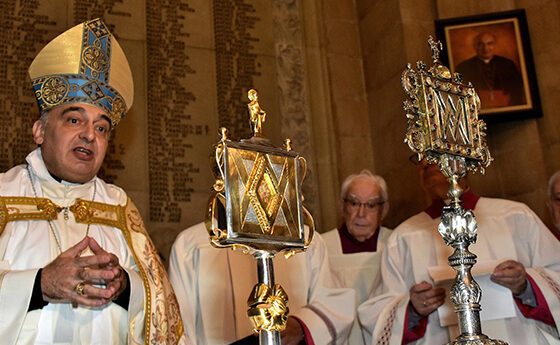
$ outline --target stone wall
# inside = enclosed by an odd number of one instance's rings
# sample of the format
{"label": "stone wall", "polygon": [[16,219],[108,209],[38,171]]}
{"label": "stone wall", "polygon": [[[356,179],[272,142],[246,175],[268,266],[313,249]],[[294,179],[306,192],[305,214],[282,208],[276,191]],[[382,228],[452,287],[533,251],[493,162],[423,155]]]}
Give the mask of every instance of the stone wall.
{"label": "stone wall", "polygon": [[[179,0],[145,1],[130,0],[94,1],[75,0],[34,2],[11,0],[0,5],[4,25],[0,29],[0,71],[6,84],[0,90],[0,107],[4,125],[0,135],[3,147],[0,164],[2,170],[23,162],[25,155],[35,146],[31,139],[30,128],[38,113],[26,71],[36,53],[50,40],[67,29],[85,20],[102,17],[118,39],[129,60],[135,82],[135,103],[116,130],[100,175],[107,180],[124,188],[140,209],[148,230],[165,258],[177,234],[187,227],[203,220],[206,203],[213,180],[209,167],[209,158],[218,139],[218,128],[226,125],[232,139],[237,140],[251,136],[247,111],[247,92],[251,87],[258,90],[261,107],[268,112],[263,132],[276,146],[282,146],[284,138],[291,138],[293,149],[306,157],[309,169],[304,184],[307,205],[314,213],[318,226],[322,228],[321,210],[332,208],[337,183],[330,164],[324,169],[318,169],[324,161],[315,159],[315,146],[320,157],[331,157],[332,137],[313,128],[328,128],[330,116],[322,110],[331,108],[322,100],[329,92],[323,73],[323,38],[319,33],[322,24],[315,16],[318,10],[313,3],[304,8],[301,1],[285,0]],[[331,213],[332,223],[336,223],[336,214]]]}
{"label": "stone wall", "polygon": [[407,158],[412,154],[403,142],[406,120],[401,105],[405,96],[400,84],[400,75],[408,62],[431,61],[426,38],[434,32],[434,20],[523,8],[526,10],[543,112],[542,118],[494,123],[488,129],[489,143],[495,160],[485,176],[472,176],[473,189],[483,195],[510,198],[528,203],[540,216],[546,218],[544,202],[546,178],[560,167],[560,119],[556,114],[560,85],[556,71],[560,58],[560,5],[551,0],[488,1],[420,0],[240,0],[90,1],[78,0],[25,2],[13,0],[0,4],[4,24],[0,30],[0,70],[5,86],[0,88],[0,112],[3,123],[0,167],[4,169],[21,162],[33,145],[29,130],[37,112],[25,72],[33,57],[46,42],[70,27],[86,19],[102,17],[115,33],[130,61],[135,81],[135,105],[117,129],[101,174],[127,190],[140,209],[157,246],[166,258],[177,232],[201,220],[212,179],[208,162],[219,126],[228,126],[235,139],[247,136],[246,91],[253,87],[259,90],[261,105],[268,113],[264,133],[278,145],[288,136],[293,140],[293,148],[306,156],[310,170],[305,184],[306,202],[313,212],[320,233],[338,225],[339,187],[346,175],[368,168],[385,177],[389,185],[392,210],[386,224],[391,228],[426,206],[426,200],[418,185],[417,171]]}
{"label": "stone wall", "polygon": [[387,222],[388,226],[393,226],[427,206],[418,187],[416,170],[406,161],[410,152],[402,142],[403,134],[406,128],[404,114],[400,105],[404,97],[399,81],[401,72],[407,62],[430,61],[430,52],[426,42],[428,35],[435,35],[434,20],[482,14],[523,8],[526,12],[543,114],[542,118],[490,123],[488,127],[488,142],[495,160],[484,175],[471,176],[470,183],[474,190],[481,195],[506,198],[525,202],[544,219],[549,220],[545,205],[547,178],[560,167],[560,139],[559,135],[560,119],[556,114],[560,102],[555,92],[560,86],[557,73],[550,73],[556,70],[560,57],[559,39],[556,34],[559,30],[560,8],[557,2],[548,0],[522,1],[467,1],[439,0],[357,1],[357,8],[360,25],[371,126],[376,171],[386,177],[391,190],[392,213]]}

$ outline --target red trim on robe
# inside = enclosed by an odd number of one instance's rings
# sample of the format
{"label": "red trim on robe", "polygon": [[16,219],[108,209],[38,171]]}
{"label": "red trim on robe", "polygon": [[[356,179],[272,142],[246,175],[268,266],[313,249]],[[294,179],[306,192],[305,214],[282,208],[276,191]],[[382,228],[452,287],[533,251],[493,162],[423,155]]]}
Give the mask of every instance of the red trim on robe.
{"label": "red trim on robe", "polygon": [[[442,213],[443,208],[445,204],[443,200],[432,200],[432,204],[427,208],[423,211],[425,212],[433,219],[440,217]],[[481,196],[475,195],[469,188],[464,194],[462,199],[463,203],[463,207],[467,210],[473,210],[476,206],[477,203]]]}
{"label": "red trim on robe", "polygon": [[[409,309],[407,308],[404,324],[404,329],[402,341],[402,345],[406,345],[423,337],[425,334],[428,322],[428,317],[424,317],[417,326],[412,329],[408,329],[408,317]],[[445,205],[444,200],[432,200],[432,204],[424,211],[433,219],[441,217],[442,212]],[[463,207],[468,210],[473,210],[481,196],[475,195],[469,188],[463,195]]]}
{"label": "red trim on robe", "polygon": [[374,234],[368,239],[363,242],[357,240],[349,233],[345,224],[344,224],[338,228],[338,233],[340,238],[342,250],[343,254],[348,254],[364,252],[377,252],[377,245],[380,229],[379,227]]}
{"label": "red trim on robe", "polygon": [[289,316],[292,317],[293,317],[301,326],[304,332],[304,340],[298,345],[315,345],[315,344],[312,337],[310,332],[306,325],[303,323],[304,322],[295,316],[291,315]]}
{"label": "red trim on robe", "polygon": [[549,229],[552,234],[556,237],[556,239],[560,241],[560,230],[556,231],[558,230],[553,229]]}
{"label": "red trim on robe", "polygon": [[408,322],[409,308],[408,308],[405,316],[404,325],[404,329],[402,341],[401,345],[405,345],[412,342],[422,338],[425,334],[427,328],[428,320],[428,316],[421,319],[419,324],[412,329],[408,330]]}
{"label": "red trim on robe", "polygon": [[550,326],[555,327],[555,323],[551,312],[544,296],[539,288],[532,278],[527,274],[527,277],[532,288],[537,302],[537,306],[533,308],[533,307],[523,304],[520,299],[514,297],[514,301],[515,301],[521,313],[527,318],[535,319],[544,323]]}

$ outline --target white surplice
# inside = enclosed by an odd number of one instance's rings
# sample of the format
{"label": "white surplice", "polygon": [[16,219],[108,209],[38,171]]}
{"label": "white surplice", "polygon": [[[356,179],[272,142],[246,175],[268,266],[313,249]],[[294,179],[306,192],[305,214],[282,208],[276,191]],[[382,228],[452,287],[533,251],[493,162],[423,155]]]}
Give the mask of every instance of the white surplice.
{"label": "white surplice", "polygon": [[[252,288],[257,282],[257,271],[255,258],[237,251],[213,248],[209,243],[209,236],[202,222],[180,233],[171,249],[169,274],[179,302],[187,336],[193,344],[202,345],[228,344],[252,334],[252,326],[247,316],[247,300]],[[321,236],[316,234],[307,252],[297,254],[288,260],[278,254],[274,259],[274,269],[275,283],[280,284],[288,294],[289,314],[299,318],[309,330],[316,345],[323,344],[339,344],[345,340],[355,316],[354,292],[350,289],[335,288],[331,277],[326,248]]]}
{"label": "white surplice", "polygon": [[[474,210],[479,227],[477,242],[468,248],[482,261],[508,258],[516,260],[523,264],[542,292],[554,317],[556,328],[532,319],[525,318],[516,307],[517,317],[482,322],[483,333],[492,338],[507,341],[510,345],[545,344],[560,344],[557,329],[560,316],[560,244],[535,214],[526,205],[516,202],[498,199],[480,198]],[[409,290],[414,284],[424,281],[431,282],[427,267],[446,265],[452,248],[446,246],[437,229],[440,219],[433,219],[426,213],[422,212],[410,218],[397,227],[388,240],[382,255],[381,270],[382,282],[372,294],[369,300],[358,307],[360,321],[364,327],[367,344],[383,344],[400,345],[402,341],[406,311],[409,301]],[[438,312],[429,315],[426,335],[411,344],[446,344],[450,339],[450,329],[441,327],[438,317]],[[456,326],[452,326],[451,333],[455,339]],[[492,308],[492,305],[482,305],[482,308]]]}
{"label": "white surplice", "polygon": [[[88,224],[76,223],[73,212],[62,211],[55,220],[50,221],[52,231],[47,220],[26,220],[8,222],[0,236],[0,338],[2,344],[96,344],[100,345],[121,344],[143,344],[145,339],[145,324],[147,300],[143,282],[133,255],[121,230],[110,226],[95,224],[89,225],[89,236],[95,239],[103,249],[117,256],[120,264],[128,273],[131,294],[127,311],[113,302],[102,307],[92,308],[80,306],[74,309],[70,303],[50,303],[41,309],[27,312],[37,271],[48,264],[60,254],[60,250],[65,251],[83,239],[88,231]],[[40,149],[36,149],[27,156],[28,169],[25,165],[16,166],[0,176],[0,196],[45,197],[61,207],[71,206],[77,199],[92,200],[111,205],[127,205],[127,195],[123,190],[96,177],[84,184],[57,182],[48,172],[42,159]],[[149,260],[152,254],[144,252],[140,260]],[[89,249],[81,255],[91,255]],[[139,233],[132,235],[137,239]],[[36,187],[34,192],[31,183]]]}
{"label": "white surplice", "polygon": [[[367,299],[375,285],[378,283],[378,275],[381,257],[381,252],[388,238],[392,231],[384,227],[380,227],[377,243],[377,252],[365,252],[346,254],[343,253],[338,229],[334,229],[322,235],[327,247],[330,265],[334,280],[340,287],[351,288],[356,291],[356,305],[359,305]],[[353,324],[347,343],[351,345],[364,345],[364,341],[360,325],[357,318]]]}

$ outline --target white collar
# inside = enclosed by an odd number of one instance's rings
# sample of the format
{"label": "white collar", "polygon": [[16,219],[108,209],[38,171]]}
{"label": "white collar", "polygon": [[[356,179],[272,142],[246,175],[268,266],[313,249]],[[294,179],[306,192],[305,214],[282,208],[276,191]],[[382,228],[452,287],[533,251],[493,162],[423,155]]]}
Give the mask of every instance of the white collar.
{"label": "white collar", "polygon": [[45,182],[50,182],[61,183],[67,186],[73,186],[88,185],[94,182],[97,178],[97,176],[95,176],[89,181],[83,184],[70,182],[69,181],[61,180],[60,182],[53,178],[53,177],[49,172],[46,167],[43,159],[40,146],[27,155],[26,160],[31,170],[34,174],[38,180]]}

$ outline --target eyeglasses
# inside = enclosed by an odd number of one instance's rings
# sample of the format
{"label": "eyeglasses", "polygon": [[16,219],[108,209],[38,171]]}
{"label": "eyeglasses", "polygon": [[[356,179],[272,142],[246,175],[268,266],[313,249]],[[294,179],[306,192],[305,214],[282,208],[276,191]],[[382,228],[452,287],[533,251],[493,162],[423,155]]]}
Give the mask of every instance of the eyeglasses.
{"label": "eyeglasses", "polygon": [[360,210],[361,206],[363,205],[366,212],[370,212],[371,213],[375,212],[378,208],[386,202],[384,201],[370,201],[363,203],[355,199],[347,198],[343,200],[349,210],[353,211],[357,211]]}

